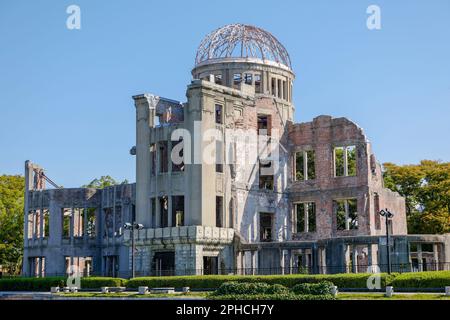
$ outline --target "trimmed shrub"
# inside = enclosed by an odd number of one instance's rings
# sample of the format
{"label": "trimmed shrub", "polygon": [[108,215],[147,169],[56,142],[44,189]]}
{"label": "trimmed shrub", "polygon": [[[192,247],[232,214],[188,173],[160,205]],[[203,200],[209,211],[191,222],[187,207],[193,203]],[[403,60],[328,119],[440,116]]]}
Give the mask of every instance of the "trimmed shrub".
{"label": "trimmed shrub", "polygon": [[322,281],[324,282],[316,283],[306,283],[298,284],[291,288],[291,291],[296,294],[301,295],[329,295],[331,294],[331,290],[334,285],[334,284],[328,281]]}
{"label": "trimmed shrub", "polygon": [[[313,275],[293,274],[291,275],[245,276],[235,275],[215,275],[193,276],[180,276],[158,277],[144,277],[131,279],[128,283],[128,288],[138,288],[139,286],[158,287],[181,287],[188,286],[194,289],[217,289],[222,284],[226,282],[252,282],[250,283],[263,282],[269,284],[279,284],[289,288],[301,283],[316,283],[328,281],[341,288],[367,288],[367,279],[373,274],[342,274],[320,275]],[[391,285],[394,275],[380,274],[382,286]]]}
{"label": "trimmed shrub", "polygon": [[392,282],[392,286],[400,288],[442,288],[446,286],[450,286],[450,271],[431,271],[429,272],[423,272],[405,273],[397,275]]}
{"label": "trimmed shrub", "polygon": [[227,282],[222,284],[221,284],[219,288],[214,292],[214,295],[247,295],[270,294],[288,294],[288,289],[283,286],[278,284],[272,285],[265,283],[238,282]]}
{"label": "trimmed shrub", "polygon": [[291,293],[286,293],[284,294],[269,294],[247,295],[211,295],[207,298],[217,300],[336,300],[332,295],[298,295]]}
{"label": "trimmed shrub", "polygon": [[106,286],[109,287],[121,287],[126,286],[128,280],[120,278],[104,277],[83,277],[85,278],[81,278],[81,288],[84,289],[99,289]]}

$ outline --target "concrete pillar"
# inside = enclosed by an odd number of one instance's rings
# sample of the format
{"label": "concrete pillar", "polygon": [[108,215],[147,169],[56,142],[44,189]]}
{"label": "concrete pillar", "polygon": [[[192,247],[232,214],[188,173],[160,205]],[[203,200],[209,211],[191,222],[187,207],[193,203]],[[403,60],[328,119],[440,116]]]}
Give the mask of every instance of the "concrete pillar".
{"label": "concrete pillar", "polygon": [[168,218],[168,227],[171,227],[175,225],[175,221],[172,221],[172,204],[173,206],[172,200],[172,196],[168,196],[167,198],[168,204],[168,208],[167,212]]}
{"label": "concrete pillar", "polygon": [[142,94],[144,95],[133,96],[135,102],[136,112],[136,221],[146,226],[149,226],[151,222],[150,205],[150,175],[151,169],[150,140],[151,129],[155,124],[155,111],[157,100],[155,96],[147,94]]}
{"label": "concrete pillar", "polygon": [[419,271],[423,271],[423,262],[422,251],[422,247],[421,243],[417,243],[417,251],[418,267]]}
{"label": "concrete pillar", "polygon": [[367,260],[368,262],[366,268],[367,268],[367,272],[373,272],[372,269],[373,263],[373,259],[372,244],[368,244],[367,247],[368,256]]}
{"label": "concrete pillar", "polygon": [[433,271],[435,271],[439,270],[439,258],[438,249],[438,245],[439,244],[435,243],[433,245],[433,259],[434,267]]}

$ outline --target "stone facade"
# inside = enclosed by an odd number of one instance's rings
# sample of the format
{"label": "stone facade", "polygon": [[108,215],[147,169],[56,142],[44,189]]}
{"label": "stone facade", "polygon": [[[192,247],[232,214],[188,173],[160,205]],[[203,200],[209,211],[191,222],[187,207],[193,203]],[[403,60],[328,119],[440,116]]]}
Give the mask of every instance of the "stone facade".
{"label": "stone facade", "polygon": [[[295,77],[284,51],[282,63],[265,58],[237,56],[200,60],[192,71],[193,80],[187,87],[185,103],[149,94],[133,96],[136,113],[136,143],[129,152],[136,157],[136,183],[101,189],[44,189],[42,168],[27,161],[26,166],[24,265],[23,273],[27,275],[64,275],[73,264],[85,274],[130,277],[132,267],[132,232],[123,228],[125,223],[134,222],[142,224],[143,229],[134,231],[136,275],[166,275],[232,273],[256,274],[310,272],[314,273],[365,272],[370,265],[386,270],[386,224],[378,212],[386,208],[395,213],[390,225],[392,265],[401,271],[449,268],[450,254],[450,236],[415,236],[407,234],[404,198],[384,187],[381,168],[362,129],[348,119],[321,115],[306,123],[293,123],[292,83]],[[182,162],[174,161],[173,154],[179,155],[182,146]],[[212,156],[213,162],[205,160],[204,154]]]}

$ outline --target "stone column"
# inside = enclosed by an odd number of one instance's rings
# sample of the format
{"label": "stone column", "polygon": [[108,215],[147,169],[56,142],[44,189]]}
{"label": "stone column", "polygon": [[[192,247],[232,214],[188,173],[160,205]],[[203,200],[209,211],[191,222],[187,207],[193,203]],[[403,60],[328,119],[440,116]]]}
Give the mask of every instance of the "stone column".
{"label": "stone column", "polygon": [[422,252],[422,247],[421,243],[418,243],[417,246],[417,251],[418,267],[418,271],[423,271],[423,267]]}
{"label": "stone column", "polygon": [[155,96],[147,94],[141,94],[143,95],[132,96],[135,102],[136,112],[136,222],[140,223],[147,227],[151,224],[150,203],[150,177],[151,169],[150,140],[151,128],[154,127],[155,121],[155,109],[157,101]]}

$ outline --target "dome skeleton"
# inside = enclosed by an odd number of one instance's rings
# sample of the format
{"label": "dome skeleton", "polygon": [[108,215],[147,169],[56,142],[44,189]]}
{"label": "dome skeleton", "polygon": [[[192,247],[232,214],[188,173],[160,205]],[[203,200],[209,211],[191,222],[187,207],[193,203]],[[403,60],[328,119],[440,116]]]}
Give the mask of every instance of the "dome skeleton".
{"label": "dome skeleton", "polygon": [[212,60],[226,58],[254,58],[276,62],[284,65],[291,69],[291,63],[289,55],[287,51],[284,47],[273,35],[266,31],[253,26],[241,24],[229,24],[214,31],[207,35],[202,41],[197,51],[196,58],[196,65]]}

